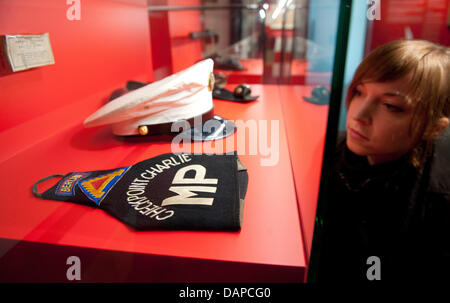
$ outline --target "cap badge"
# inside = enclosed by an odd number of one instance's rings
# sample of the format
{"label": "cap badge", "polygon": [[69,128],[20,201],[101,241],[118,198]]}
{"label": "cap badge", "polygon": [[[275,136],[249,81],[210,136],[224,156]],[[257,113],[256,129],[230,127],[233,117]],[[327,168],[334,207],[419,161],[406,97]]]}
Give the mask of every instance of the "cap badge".
{"label": "cap badge", "polygon": [[141,125],[143,126],[139,126],[138,131],[141,136],[143,136],[147,135],[149,131],[148,132],[148,127],[145,125]]}

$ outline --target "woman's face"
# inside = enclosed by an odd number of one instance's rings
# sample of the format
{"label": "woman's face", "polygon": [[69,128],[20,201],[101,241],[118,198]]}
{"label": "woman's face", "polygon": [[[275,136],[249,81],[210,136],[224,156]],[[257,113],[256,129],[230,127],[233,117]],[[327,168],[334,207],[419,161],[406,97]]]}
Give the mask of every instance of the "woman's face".
{"label": "woman's face", "polygon": [[406,96],[407,79],[400,79],[390,82],[383,83],[377,82],[364,82],[357,86],[353,97],[350,101],[347,119],[347,145],[350,150],[356,154],[362,156],[367,156],[370,164],[374,164],[386,162],[397,159],[408,152],[414,147],[416,140],[410,136],[409,129],[412,117],[412,103]]}

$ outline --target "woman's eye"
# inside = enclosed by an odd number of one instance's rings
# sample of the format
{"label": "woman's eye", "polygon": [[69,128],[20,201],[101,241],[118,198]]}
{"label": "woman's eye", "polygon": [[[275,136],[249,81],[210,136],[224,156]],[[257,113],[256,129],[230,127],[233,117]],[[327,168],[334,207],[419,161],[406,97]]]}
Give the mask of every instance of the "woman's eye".
{"label": "woman's eye", "polygon": [[354,95],[357,96],[361,96],[362,94],[361,90],[357,89],[354,90]]}
{"label": "woman's eye", "polygon": [[386,107],[386,109],[392,112],[403,112],[403,109],[399,107],[388,103],[386,103],[382,104]]}

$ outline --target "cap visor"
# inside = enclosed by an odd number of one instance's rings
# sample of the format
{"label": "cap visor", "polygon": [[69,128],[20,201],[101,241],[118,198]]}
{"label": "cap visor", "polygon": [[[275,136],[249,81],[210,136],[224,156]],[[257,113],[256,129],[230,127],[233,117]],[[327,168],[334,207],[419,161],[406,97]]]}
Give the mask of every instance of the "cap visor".
{"label": "cap visor", "polygon": [[236,125],[231,121],[224,119],[219,116],[215,115],[212,119],[206,121],[202,124],[195,125],[189,129],[177,134],[177,137],[183,139],[189,139],[193,141],[209,141],[218,140],[229,136],[233,134],[236,130]]}

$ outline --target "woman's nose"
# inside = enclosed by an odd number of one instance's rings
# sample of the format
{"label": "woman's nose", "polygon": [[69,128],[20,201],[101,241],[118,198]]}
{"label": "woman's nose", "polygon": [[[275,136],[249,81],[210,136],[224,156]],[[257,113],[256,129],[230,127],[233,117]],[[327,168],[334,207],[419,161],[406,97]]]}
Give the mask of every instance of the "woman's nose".
{"label": "woman's nose", "polygon": [[369,98],[360,101],[358,105],[353,114],[353,119],[361,123],[366,124],[370,124],[372,121],[372,114],[373,116],[374,106],[375,102]]}

